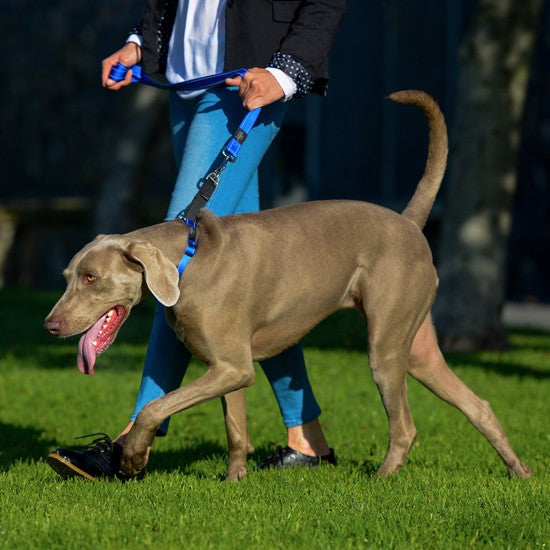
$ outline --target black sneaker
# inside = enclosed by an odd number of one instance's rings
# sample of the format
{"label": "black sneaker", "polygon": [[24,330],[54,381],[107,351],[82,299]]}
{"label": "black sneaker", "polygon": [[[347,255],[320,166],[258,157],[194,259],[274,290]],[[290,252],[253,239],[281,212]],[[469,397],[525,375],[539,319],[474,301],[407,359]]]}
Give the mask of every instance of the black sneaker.
{"label": "black sneaker", "polygon": [[[120,458],[122,453],[122,446],[113,442],[107,434],[99,433],[83,436],[76,439],[97,436],[101,436],[87,445],[77,449],[59,448],[49,454],[47,458],[47,464],[63,478],[82,477],[92,481],[100,478],[109,479],[119,478],[125,480],[131,478],[121,473],[119,469]],[[142,471],[136,478],[141,480],[144,476],[146,471]]]}
{"label": "black sneaker", "polygon": [[336,459],[333,448],[327,455],[319,456],[308,456],[287,446],[285,448],[278,446],[276,450],[269,455],[262,463],[257,466],[258,470],[269,468],[282,468],[296,466],[317,466],[324,464],[336,465]]}

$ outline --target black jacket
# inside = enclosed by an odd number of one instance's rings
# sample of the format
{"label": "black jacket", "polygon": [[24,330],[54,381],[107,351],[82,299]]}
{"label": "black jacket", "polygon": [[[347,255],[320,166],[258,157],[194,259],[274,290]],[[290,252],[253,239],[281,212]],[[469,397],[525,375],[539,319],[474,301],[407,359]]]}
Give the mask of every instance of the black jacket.
{"label": "black jacket", "polygon": [[[325,94],[328,78],[328,55],[345,9],[346,0],[227,0],[226,15],[225,70],[268,66],[276,51],[288,54],[306,70],[313,84],[313,91]],[[178,0],[147,0],[143,20],[134,30],[143,36],[142,63],[146,72],[151,74],[165,71],[169,42],[178,4]]]}

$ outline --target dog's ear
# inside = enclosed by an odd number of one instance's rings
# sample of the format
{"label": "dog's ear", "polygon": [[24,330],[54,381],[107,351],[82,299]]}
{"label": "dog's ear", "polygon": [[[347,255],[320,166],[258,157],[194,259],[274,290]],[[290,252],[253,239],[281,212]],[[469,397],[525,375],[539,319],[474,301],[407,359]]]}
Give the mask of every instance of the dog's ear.
{"label": "dog's ear", "polygon": [[179,277],[177,267],[169,261],[167,257],[156,247],[149,243],[143,242],[131,242],[126,250],[124,256],[125,261],[134,262],[140,265],[143,269],[146,284],[151,292],[158,301],[165,306],[170,307],[174,305],[179,298]]}

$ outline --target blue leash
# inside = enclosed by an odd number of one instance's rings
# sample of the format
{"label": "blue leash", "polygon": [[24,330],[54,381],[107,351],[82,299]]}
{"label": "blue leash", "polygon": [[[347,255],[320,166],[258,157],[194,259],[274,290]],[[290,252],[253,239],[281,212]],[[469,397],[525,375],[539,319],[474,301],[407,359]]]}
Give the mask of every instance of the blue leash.
{"label": "blue leash", "polygon": [[[228,162],[234,162],[242,145],[256,122],[262,108],[257,108],[247,113],[242,120],[236,132],[227,143],[222,152],[224,159],[219,167],[209,174],[188,207],[177,215],[176,219],[181,219],[185,222],[189,229],[188,245],[178,266],[178,270],[180,277],[195,253],[197,245],[196,230],[196,220],[199,210],[204,207],[219,184],[220,175],[226,167]],[[130,68],[132,72],[132,83],[137,82],[161,89],[191,92],[205,89],[224,84],[225,79],[245,76],[247,69],[238,69],[231,71],[189,80],[174,84],[157,82],[144,73],[141,66],[137,65],[130,67],[118,63],[110,71],[109,78],[116,82],[122,81]]]}

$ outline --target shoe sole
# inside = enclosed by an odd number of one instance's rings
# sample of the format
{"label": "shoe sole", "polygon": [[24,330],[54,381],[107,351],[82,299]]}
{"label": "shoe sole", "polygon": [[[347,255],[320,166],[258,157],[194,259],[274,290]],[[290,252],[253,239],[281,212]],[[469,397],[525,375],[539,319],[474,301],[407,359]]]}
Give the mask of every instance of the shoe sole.
{"label": "shoe sole", "polygon": [[58,453],[52,452],[47,457],[47,463],[55,472],[65,479],[69,479],[75,477],[81,477],[91,481],[96,481],[97,478],[94,477],[77,467]]}

